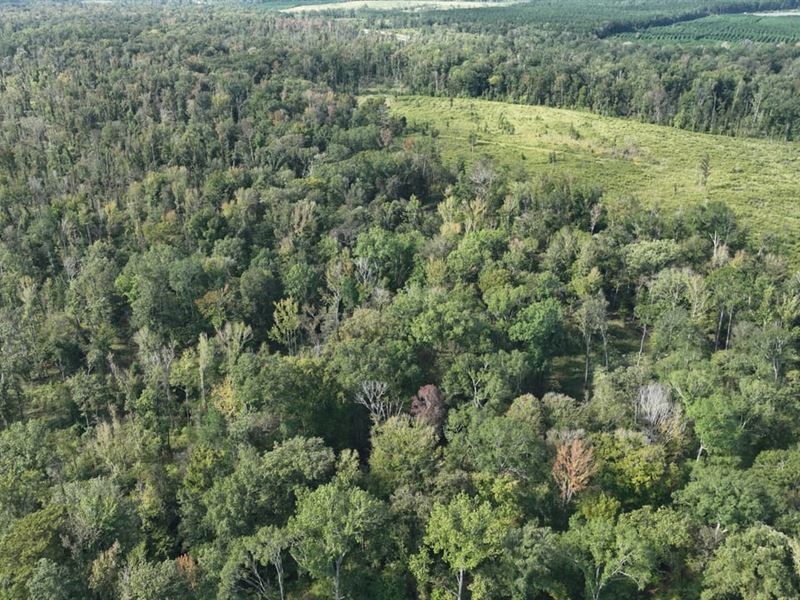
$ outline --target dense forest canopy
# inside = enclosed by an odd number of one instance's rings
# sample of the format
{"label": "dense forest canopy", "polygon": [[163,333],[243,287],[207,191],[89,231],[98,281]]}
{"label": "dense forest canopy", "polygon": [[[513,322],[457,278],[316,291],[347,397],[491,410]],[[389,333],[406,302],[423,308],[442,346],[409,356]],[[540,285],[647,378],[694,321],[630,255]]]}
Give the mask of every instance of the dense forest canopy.
{"label": "dense forest canopy", "polygon": [[[742,11],[797,6],[794,0],[770,3],[717,2],[699,6],[694,0],[676,3],[668,10],[630,1],[598,3],[572,0],[475,9],[411,12],[364,11],[358,18],[335,19],[313,13],[308,17],[271,17],[266,11],[246,12],[204,5],[204,19],[192,19],[190,7],[169,12],[170,28],[159,24],[164,13],[147,8],[59,8],[59,25],[48,27],[48,8],[8,9],[0,44],[0,55],[10,60],[21,48],[56,48],[68,39],[96,40],[88,62],[102,69],[112,53],[162,46],[174,52],[205,55],[212,69],[224,54],[228,68],[258,76],[284,74],[324,84],[342,93],[358,93],[380,87],[441,96],[467,96],[587,110],[704,132],[795,140],[800,133],[800,45],[746,42],[732,45],[704,43],[680,45],[615,37],[616,33],[712,12]],[[219,48],[205,48],[208,35],[219,36]]]}
{"label": "dense forest canopy", "polygon": [[[31,5],[0,8],[0,597],[12,599],[507,599],[617,599],[788,600],[800,597],[800,371],[798,367],[800,276],[789,259],[754,238],[723,202],[703,202],[666,212],[633,197],[613,204],[582,174],[520,176],[479,157],[470,164],[445,165],[435,140],[390,113],[383,97],[357,94],[397,86],[428,94],[481,96],[576,107],[704,131],[794,139],[800,125],[799,48],[762,45],[716,48],[623,44],[598,35],[497,20],[467,12],[369,14],[341,19],[218,6]],[[409,37],[388,34],[405,20],[418,24]]]}

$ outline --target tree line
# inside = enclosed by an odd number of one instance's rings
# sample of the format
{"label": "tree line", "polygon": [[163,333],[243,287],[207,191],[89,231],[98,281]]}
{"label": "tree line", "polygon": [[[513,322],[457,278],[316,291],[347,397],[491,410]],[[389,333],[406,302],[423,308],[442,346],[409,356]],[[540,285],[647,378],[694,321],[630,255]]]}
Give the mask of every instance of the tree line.
{"label": "tree line", "polygon": [[[183,52],[227,53],[224,66],[241,78],[278,75],[319,82],[338,92],[356,94],[383,89],[429,95],[477,97],[521,103],[579,109],[707,133],[795,140],[800,126],[800,92],[796,78],[800,49],[790,44],[683,45],[617,38],[557,21],[542,21],[528,8],[509,7],[415,13],[366,11],[343,20],[324,16],[291,16],[210,6],[213,19],[184,26],[187,44]],[[134,6],[110,20],[102,9],[66,8],[60,18],[70,26],[53,29],[40,25],[41,15],[32,9],[13,13],[0,44],[0,54],[11,67],[19,54],[62,43],[66,34],[97,42],[103,47],[86,51],[84,67],[94,70],[95,76],[108,77],[125,63],[123,57],[110,55],[130,46],[125,36],[132,31],[139,35],[136,44],[175,53],[173,32],[146,29],[148,24],[157,24],[160,16]],[[589,11],[591,23],[619,24],[627,13],[606,7],[599,14]],[[218,49],[202,48],[206,34],[225,38]],[[568,8],[579,14],[587,11],[579,3]],[[526,16],[521,21],[510,17],[521,9]],[[209,56],[211,66],[221,64],[218,57]],[[707,8],[723,12],[731,7],[720,6]]]}

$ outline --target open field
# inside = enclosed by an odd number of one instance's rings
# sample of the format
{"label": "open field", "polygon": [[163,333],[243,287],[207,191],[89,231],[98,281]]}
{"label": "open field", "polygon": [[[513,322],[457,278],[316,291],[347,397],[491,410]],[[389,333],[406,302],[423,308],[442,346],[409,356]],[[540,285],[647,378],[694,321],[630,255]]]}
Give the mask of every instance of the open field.
{"label": "open field", "polygon": [[777,17],[796,16],[800,16],[800,9],[795,9],[793,10],[787,10],[783,11],[779,10],[775,11],[759,12],[749,13],[755,16],[762,17]]}
{"label": "open field", "polygon": [[655,43],[706,44],[711,42],[732,43],[750,42],[791,44],[800,42],[800,12],[779,11],[771,13],[716,15],[666,26],[649,28],[633,33],[628,33],[618,36],[623,39],[650,41]]}
{"label": "open field", "polygon": [[283,9],[282,12],[291,13],[303,13],[325,11],[339,11],[364,9],[377,10],[440,10],[497,7],[509,6],[518,2],[519,0],[419,0],[345,0],[315,4],[305,4]]}
{"label": "open field", "polygon": [[[751,225],[754,235],[767,234],[776,237],[797,262],[800,257],[800,144],[698,134],[682,130],[567,110],[466,99],[431,98],[414,96],[390,99],[391,110],[413,122],[431,124],[436,127],[443,154],[447,161],[463,160],[469,162],[485,154],[508,170],[531,174],[555,172],[572,174],[601,186],[610,202],[633,194],[649,205],[676,207],[709,199],[726,202]],[[700,181],[700,162],[707,153],[710,161],[710,174],[705,188]],[[554,152],[556,163],[551,163]]]}

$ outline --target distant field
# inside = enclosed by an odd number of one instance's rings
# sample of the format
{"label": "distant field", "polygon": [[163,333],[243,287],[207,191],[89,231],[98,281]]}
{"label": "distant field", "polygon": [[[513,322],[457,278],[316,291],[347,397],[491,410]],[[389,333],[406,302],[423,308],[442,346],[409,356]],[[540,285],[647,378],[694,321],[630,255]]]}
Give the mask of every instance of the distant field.
{"label": "distant field", "polygon": [[473,8],[496,7],[508,6],[523,0],[343,0],[313,4],[305,4],[281,10],[288,13],[299,13],[325,11],[337,11],[362,9],[379,10],[429,10],[434,9],[439,10]]}
{"label": "distant field", "polygon": [[762,12],[756,12],[750,13],[753,15],[759,17],[777,17],[796,16],[800,16],[800,9],[795,9],[793,10],[781,10]]}
{"label": "distant field", "polygon": [[779,11],[772,13],[717,15],[661,27],[653,27],[639,32],[620,35],[623,39],[650,41],[660,43],[695,43],[700,44],[712,42],[728,43],[753,42],[778,44],[779,43],[792,44],[800,42],[800,12],[786,11]]}
{"label": "distant field", "polygon": [[575,32],[593,33],[603,37],[671,22],[681,22],[717,12],[736,13],[751,11],[755,5],[763,8],[795,6],[798,0],[763,0],[757,4],[752,0],[672,0],[666,3],[661,0],[277,0],[268,0],[261,6],[292,13],[304,13],[312,11],[350,11],[366,8],[372,11],[421,13],[426,22],[435,22],[447,24],[462,24],[466,21],[478,23],[494,24],[500,21],[511,26],[528,25],[543,29],[568,30]]}
{"label": "distant field", "polygon": [[[448,99],[413,96],[390,99],[391,111],[419,124],[429,123],[435,126],[445,159],[471,161],[486,154],[504,169],[531,174],[551,172],[570,174],[603,187],[609,202],[633,195],[650,205],[677,207],[710,199],[726,202],[750,225],[756,235],[769,234],[777,238],[796,261],[800,260],[800,144],[707,135],[573,111],[468,99],[455,99],[451,105]],[[707,153],[710,160],[710,174],[705,188],[700,181],[700,162]],[[551,163],[553,152],[557,162]]]}

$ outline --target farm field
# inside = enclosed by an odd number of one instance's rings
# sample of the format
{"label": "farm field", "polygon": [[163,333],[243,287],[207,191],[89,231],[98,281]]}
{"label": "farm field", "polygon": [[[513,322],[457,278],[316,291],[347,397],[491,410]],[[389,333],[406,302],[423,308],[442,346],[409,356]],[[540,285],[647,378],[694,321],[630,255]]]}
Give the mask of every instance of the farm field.
{"label": "farm field", "polygon": [[[469,99],[453,99],[418,97],[390,98],[391,111],[416,124],[429,123],[436,128],[445,160],[471,162],[485,155],[510,172],[533,174],[552,172],[578,175],[583,179],[602,187],[609,203],[633,195],[649,205],[676,207],[709,199],[726,202],[751,225],[754,235],[766,234],[777,238],[796,261],[800,258],[800,210],[800,145],[766,140],[742,139],[703,134],[574,111]],[[700,180],[700,163],[707,154],[709,158],[710,171],[705,187]]]}
{"label": "farm field", "polygon": [[800,12],[783,11],[771,13],[716,15],[660,27],[654,27],[633,33],[620,34],[619,38],[623,39],[649,41],[658,43],[705,44],[710,42],[731,43],[753,42],[779,44],[791,44],[800,42]]}

